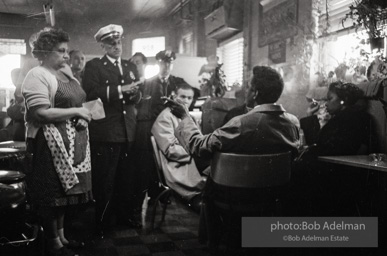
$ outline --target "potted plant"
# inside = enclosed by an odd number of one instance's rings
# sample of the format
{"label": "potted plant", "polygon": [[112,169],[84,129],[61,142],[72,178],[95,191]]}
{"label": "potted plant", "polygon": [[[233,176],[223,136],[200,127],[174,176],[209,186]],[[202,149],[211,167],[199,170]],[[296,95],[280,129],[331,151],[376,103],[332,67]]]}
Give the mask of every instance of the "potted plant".
{"label": "potted plant", "polygon": [[387,19],[387,1],[383,0],[354,0],[352,4],[349,7],[350,11],[345,15],[347,16],[343,19],[343,23],[347,18],[351,18],[353,21],[353,26],[357,29],[361,27],[365,29],[369,36],[371,47],[371,49],[373,44],[377,44],[377,48],[382,48],[382,42],[385,35],[380,26],[378,26],[378,22]]}

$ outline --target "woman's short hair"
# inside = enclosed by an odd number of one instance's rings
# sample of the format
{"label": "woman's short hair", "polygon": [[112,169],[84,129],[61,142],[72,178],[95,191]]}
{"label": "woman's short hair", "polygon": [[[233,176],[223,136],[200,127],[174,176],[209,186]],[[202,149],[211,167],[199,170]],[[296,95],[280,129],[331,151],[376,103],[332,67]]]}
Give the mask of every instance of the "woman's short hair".
{"label": "woman's short hair", "polygon": [[330,84],[328,90],[334,93],[338,96],[339,99],[343,100],[345,105],[349,106],[353,105],[360,99],[364,96],[364,93],[359,87],[352,83],[345,83],[338,81]]}
{"label": "woman's short hair", "polygon": [[283,80],[281,76],[277,71],[270,67],[264,66],[255,66],[253,69],[253,76],[251,82],[252,89],[257,90],[258,92],[258,97],[266,103],[275,103],[279,98],[283,92],[284,84]]}
{"label": "woman's short hair", "polygon": [[137,56],[141,57],[144,64],[147,64],[147,58],[144,54],[140,52],[136,52],[130,59],[131,63],[133,59],[133,58]]}
{"label": "woman's short hair", "polygon": [[39,32],[37,38],[33,43],[32,46],[33,46],[32,53],[34,57],[40,60],[42,60],[47,56],[47,52],[49,52],[53,50],[55,46],[56,46],[61,43],[65,43],[69,42],[69,36],[67,32],[66,32],[61,29],[51,28],[45,28]]}

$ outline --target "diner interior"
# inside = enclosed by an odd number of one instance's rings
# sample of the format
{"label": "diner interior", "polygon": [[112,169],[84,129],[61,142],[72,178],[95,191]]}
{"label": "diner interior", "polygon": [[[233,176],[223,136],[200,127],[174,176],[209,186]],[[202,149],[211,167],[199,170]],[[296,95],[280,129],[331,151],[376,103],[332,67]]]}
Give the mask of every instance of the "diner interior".
{"label": "diner interior", "polygon": [[[0,0],[0,255],[236,255],[386,255],[387,251],[387,5],[385,0],[107,0]],[[84,54],[86,66],[83,75],[92,60],[101,58],[104,53],[97,35],[102,28],[111,24],[122,26],[121,42],[122,46],[121,62],[129,61],[134,54],[140,52],[147,58],[143,76],[144,83],[159,75],[161,62],[166,55],[172,63],[171,76],[182,78],[192,87],[195,94],[189,113],[205,137],[219,128],[233,123],[229,117],[235,108],[246,110],[230,117],[248,115],[247,96],[254,80],[254,66],[268,66],[283,78],[283,91],[275,105],[280,105],[297,119],[297,154],[261,150],[259,154],[241,151],[211,152],[209,159],[210,170],[205,179],[228,189],[226,194],[244,195],[235,204],[227,204],[204,197],[197,203],[186,199],[170,184],[165,176],[165,150],[152,138],[136,139],[136,143],[149,143],[151,152],[144,160],[152,163],[158,189],[153,196],[145,189],[137,226],[115,225],[101,236],[95,223],[95,200],[68,208],[64,222],[67,237],[73,241],[82,241],[82,247],[73,249],[76,254],[51,254],[47,248],[46,232],[30,200],[27,177],[35,174],[25,160],[32,156],[27,151],[24,113],[20,124],[23,128],[22,137],[17,137],[17,122],[9,111],[25,96],[22,92],[27,73],[42,63],[32,53],[35,41],[43,28],[59,28],[69,34],[68,51],[77,50]],[[248,228],[247,219],[242,217],[288,217],[290,221],[313,221],[317,218],[330,218],[341,222],[343,218],[357,218],[373,226],[359,235],[352,232],[348,243],[340,242],[287,243],[270,234]],[[354,104],[363,110],[356,119],[335,120],[340,115],[327,112],[335,82],[341,90],[353,85],[362,95]],[[360,147],[350,151],[340,146],[360,136],[347,132],[339,133],[343,142],[329,148],[330,135],[322,131],[330,127],[335,132],[343,127],[357,127],[357,132],[363,136]],[[193,162],[193,145],[183,145]],[[85,75],[79,84],[87,91],[83,85],[89,78]],[[137,109],[148,95],[144,91]],[[320,150],[319,145],[327,143],[327,151]],[[216,207],[217,221],[211,218]],[[11,75],[16,68],[19,72],[15,78]],[[317,121],[309,123],[311,115]],[[343,231],[340,236],[349,235]],[[334,94],[340,96],[336,88]]]}

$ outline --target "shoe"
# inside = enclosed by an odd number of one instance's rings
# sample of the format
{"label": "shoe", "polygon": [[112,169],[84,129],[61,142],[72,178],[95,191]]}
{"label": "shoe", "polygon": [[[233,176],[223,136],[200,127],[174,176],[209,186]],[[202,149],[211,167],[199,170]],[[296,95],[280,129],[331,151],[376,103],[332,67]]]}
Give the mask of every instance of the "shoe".
{"label": "shoe", "polygon": [[82,242],[79,242],[74,240],[69,240],[68,242],[70,243],[66,244],[63,245],[70,249],[78,249],[83,247],[86,245]]}

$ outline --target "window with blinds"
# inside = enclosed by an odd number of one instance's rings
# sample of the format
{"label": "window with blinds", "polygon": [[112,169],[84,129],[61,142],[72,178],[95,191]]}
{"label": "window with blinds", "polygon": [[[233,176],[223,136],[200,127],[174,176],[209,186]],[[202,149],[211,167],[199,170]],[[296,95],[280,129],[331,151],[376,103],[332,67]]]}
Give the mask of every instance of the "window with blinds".
{"label": "window with blinds", "polygon": [[[21,39],[16,39],[0,38],[0,89],[9,88],[13,89],[15,88],[12,82],[11,75],[11,71],[16,68],[20,68],[21,62],[21,55],[26,55],[26,45],[25,40]],[[0,109],[1,105],[5,106],[9,103],[3,104],[0,102]],[[5,99],[0,97],[0,101]]]}
{"label": "window with blinds", "polygon": [[12,39],[0,38],[0,53],[5,54],[20,54],[25,55],[26,53],[26,45],[25,40],[21,39]]}
{"label": "window with blinds", "polygon": [[0,53],[0,88],[8,87],[13,89],[15,85],[13,83],[11,77],[11,71],[16,68],[20,68],[21,66],[21,58],[19,54],[4,54],[4,55]]}
{"label": "window with blinds", "polygon": [[343,19],[347,16],[345,15],[350,11],[349,7],[353,2],[353,0],[322,0],[320,3],[319,7],[318,7],[321,13],[319,17],[319,24],[320,34],[330,33],[352,27],[353,22],[352,19],[348,18],[343,23]]}
{"label": "window with blinds", "polygon": [[193,54],[193,34],[194,33],[190,32],[184,35],[183,35],[179,45],[179,52],[180,54],[191,55]]}
{"label": "window with blinds", "polygon": [[228,86],[232,86],[235,82],[236,83],[242,84],[243,78],[243,36],[238,38],[230,41],[224,44],[217,48],[217,55],[219,58],[219,62],[223,64],[222,68],[226,77],[226,81]]}

